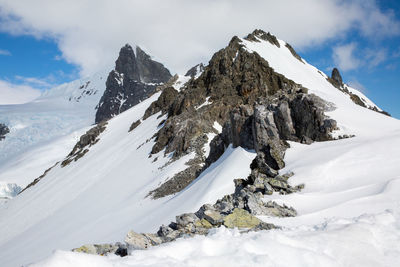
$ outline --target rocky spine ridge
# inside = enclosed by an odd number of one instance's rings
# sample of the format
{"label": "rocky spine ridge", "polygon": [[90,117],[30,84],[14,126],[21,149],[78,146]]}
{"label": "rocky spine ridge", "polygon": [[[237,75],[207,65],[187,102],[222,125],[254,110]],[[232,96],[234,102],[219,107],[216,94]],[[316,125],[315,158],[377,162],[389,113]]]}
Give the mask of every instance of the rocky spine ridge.
{"label": "rocky spine ridge", "polygon": [[168,81],[171,77],[170,72],[160,63],[155,61],[139,47],[136,47],[136,51],[128,44],[121,48],[118,59],[116,60],[115,69],[110,72],[106,82],[106,89],[97,107],[95,122],[98,123],[107,120],[137,104],[146,98],[154,92],[157,86]]}
{"label": "rocky spine ridge", "polygon": [[[165,88],[158,100],[151,105],[145,113],[144,119],[160,111],[164,114],[168,114],[168,118],[155,136],[156,143],[150,153],[155,154],[161,151],[168,153],[174,152],[173,159],[194,151],[197,157],[188,163],[188,168],[182,172],[177,174],[151,193],[153,197],[157,198],[178,192],[184,188],[206,168],[221,156],[229,144],[255,150],[259,156],[264,159],[267,164],[269,174],[277,174],[278,170],[284,166],[283,158],[285,149],[289,146],[286,140],[307,143],[330,140],[330,132],[336,128],[336,122],[323,114],[333,106],[314,95],[307,94],[307,89],[277,73],[269,66],[268,62],[256,53],[251,53],[246,50],[238,37],[234,37],[227,47],[217,52],[212,58],[200,77],[189,81],[184,89],[179,92],[172,87]],[[266,36],[273,41],[274,37],[255,31],[252,36]],[[204,146],[210,142],[210,155],[204,155]],[[218,132],[215,128],[215,123],[222,125],[222,131]],[[212,140],[208,140],[207,133],[212,133],[216,136]]]}
{"label": "rocky spine ridge", "polygon": [[[313,95],[307,93],[307,89],[277,73],[256,53],[250,53],[242,46],[240,38],[234,37],[228,46],[215,54],[199,78],[190,80],[182,91],[177,92],[172,86],[164,88],[159,98],[146,110],[143,120],[160,112],[169,116],[155,136],[155,142],[151,153],[172,153],[175,159],[194,151],[197,155],[189,164],[187,169],[176,175],[151,193],[152,197],[157,198],[178,192],[188,185],[200,173],[221,156],[229,145],[238,146],[255,150],[257,155],[251,164],[251,174],[247,177],[238,177],[234,181],[236,190],[231,194],[223,196],[213,204],[205,204],[193,213],[185,213],[177,216],[175,221],[166,226],[162,225],[156,233],[137,233],[131,230],[127,235],[124,243],[82,246],[74,251],[92,251],[97,254],[104,252],[125,256],[133,249],[142,249],[172,241],[179,237],[200,234],[207,234],[210,228],[222,226],[230,228],[238,228],[242,231],[272,229],[277,227],[261,221],[254,215],[281,216],[297,216],[296,212],[293,208],[270,201],[264,201],[264,195],[270,195],[274,192],[281,194],[289,194],[301,190],[305,185],[292,186],[287,181],[294,173],[278,174],[279,170],[284,167],[283,156],[288,145],[287,140],[305,143],[331,140],[330,132],[336,129],[336,122],[324,115],[324,111],[331,110],[334,106]],[[203,148],[210,143],[210,154],[206,155]],[[208,140],[207,133],[214,133],[214,139]],[[222,130],[216,128],[215,123],[222,125]],[[258,30],[255,35],[264,35]]]}

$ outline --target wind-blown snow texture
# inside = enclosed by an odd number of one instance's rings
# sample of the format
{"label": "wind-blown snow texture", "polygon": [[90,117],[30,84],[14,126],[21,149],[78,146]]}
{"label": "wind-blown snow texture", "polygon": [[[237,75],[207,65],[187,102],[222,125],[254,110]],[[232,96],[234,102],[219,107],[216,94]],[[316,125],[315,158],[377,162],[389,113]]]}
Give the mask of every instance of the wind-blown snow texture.
{"label": "wind-blown snow texture", "polygon": [[[301,192],[286,196],[274,194],[265,198],[289,204],[298,210],[299,216],[292,218],[260,218],[284,226],[282,230],[243,234],[222,228],[206,237],[199,236],[192,239],[183,239],[144,251],[136,251],[125,259],[114,256],[103,257],[58,251],[37,266],[219,266],[223,265],[242,266],[393,266],[400,262],[399,232],[400,190],[400,174],[397,169],[400,156],[400,121],[354,104],[347,95],[332,86],[316,68],[295,58],[280,40],[280,48],[266,41],[254,42],[242,40],[249,51],[254,51],[264,57],[277,72],[308,88],[313,93],[334,104],[336,109],[325,114],[337,121],[340,129],[335,135],[356,134],[355,138],[304,145],[293,142],[285,157],[286,166],[282,173],[293,170],[295,174],[289,181],[293,184],[305,183],[305,189]],[[64,168],[56,167],[35,186],[2,206],[0,212],[0,257],[7,266],[15,266],[39,260],[47,256],[54,249],[70,249],[86,243],[102,243],[122,240],[128,230],[133,229],[138,232],[153,232],[160,224],[169,222],[175,215],[196,210],[201,204],[212,203],[218,198],[233,191],[233,178],[245,178],[249,172],[249,165],[255,154],[240,148],[230,149],[186,189],[175,196],[154,200],[145,197],[149,191],[185,167],[184,163],[194,155],[188,155],[169,165],[165,165],[170,158],[163,158],[163,152],[148,158],[154,140],[145,141],[153,136],[163,118],[157,118],[157,114],[144,121],[128,135],[128,130],[131,123],[139,119],[149,104],[157,98],[157,94],[149,99],[109,121],[107,128],[100,136],[100,141],[81,159]]]}

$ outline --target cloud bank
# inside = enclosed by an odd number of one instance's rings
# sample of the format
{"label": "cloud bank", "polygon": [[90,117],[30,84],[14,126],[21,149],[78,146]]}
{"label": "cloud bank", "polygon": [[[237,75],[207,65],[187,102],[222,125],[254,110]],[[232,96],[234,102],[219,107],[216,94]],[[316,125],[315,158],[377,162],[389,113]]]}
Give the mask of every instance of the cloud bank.
{"label": "cloud bank", "polygon": [[29,102],[33,100],[39,96],[41,94],[39,90],[33,88],[27,85],[16,85],[6,81],[2,80],[0,80],[0,105],[15,104],[21,104]]}
{"label": "cloud bank", "polygon": [[225,46],[233,35],[243,36],[256,28],[260,28],[269,31],[292,44],[298,49],[306,49],[323,43],[334,38],[343,37],[348,33],[355,30],[367,38],[377,38],[400,34],[400,25],[391,11],[381,11],[373,0],[351,0],[347,1],[337,0],[286,0],[278,1],[254,0],[250,1],[230,0],[205,0],[201,1],[179,0],[148,0],[144,1],[134,0],[82,0],[78,1],[64,0],[55,1],[51,0],[0,0],[0,31],[17,35],[26,34],[42,38],[53,38],[57,43],[65,60],[80,67],[81,75],[88,75],[101,69],[112,66],[121,46],[127,43],[140,45],[157,59],[164,63],[174,72],[183,72],[196,63],[208,61],[213,52]]}

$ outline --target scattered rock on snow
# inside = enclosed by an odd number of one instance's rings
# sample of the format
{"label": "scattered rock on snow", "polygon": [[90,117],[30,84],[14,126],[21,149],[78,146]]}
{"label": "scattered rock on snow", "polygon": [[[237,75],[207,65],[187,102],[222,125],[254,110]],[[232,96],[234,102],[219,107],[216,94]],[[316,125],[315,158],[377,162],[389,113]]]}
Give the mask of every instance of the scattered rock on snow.
{"label": "scattered rock on snow", "polygon": [[4,139],[5,139],[5,135],[9,133],[10,132],[8,127],[5,124],[1,123],[0,124],[0,141]]}

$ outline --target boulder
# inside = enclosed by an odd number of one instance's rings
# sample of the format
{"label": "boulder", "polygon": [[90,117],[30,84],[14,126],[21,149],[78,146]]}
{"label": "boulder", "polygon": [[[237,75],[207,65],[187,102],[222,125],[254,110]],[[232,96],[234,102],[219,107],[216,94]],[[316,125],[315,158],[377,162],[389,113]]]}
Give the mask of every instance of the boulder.
{"label": "boulder", "polygon": [[151,246],[152,245],[150,240],[144,235],[143,234],[139,234],[133,231],[129,231],[126,237],[125,236],[125,241],[128,245],[130,247],[134,249],[145,249]]}
{"label": "boulder", "polygon": [[194,226],[197,228],[202,228],[209,229],[213,227],[212,224],[205,219],[203,219],[196,221],[194,224]]}
{"label": "boulder", "polygon": [[86,244],[88,245],[84,245],[78,248],[72,249],[73,252],[78,252],[90,254],[99,255],[106,255],[111,253],[115,253],[118,249],[119,248],[118,245],[108,244]]}
{"label": "boulder", "polygon": [[240,228],[238,229],[245,228],[252,229],[259,225],[261,222],[261,220],[252,215],[247,211],[243,209],[235,208],[232,213],[228,215],[224,218],[223,223],[226,227],[231,228]]}
{"label": "boulder", "polygon": [[213,225],[218,225],[222,223],[223,222],[223,218],[219,212],[209,209],[211,210],[205,210],[204,213],[204,219],[205,219]]}
{"label": "boulder", "polygon": [[88,244],[81,246],[82,247],[72,249],[73,252],[79,252],[83,253],[92,254],[96,255],[97,254],[97,250],[95,246],[92,244]]}
{"label": "boulder", "polygon": [[184,213],[184,214],[177,216],[176,217],[176,223],[180,226],[185,226],[190,223],[194,223],[200,219],[193,213]]}

